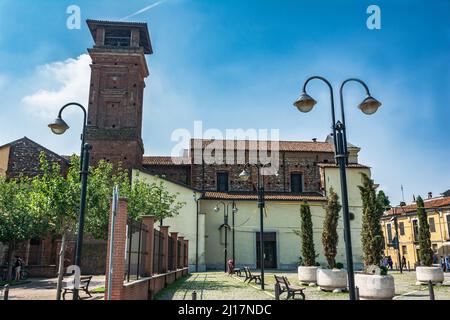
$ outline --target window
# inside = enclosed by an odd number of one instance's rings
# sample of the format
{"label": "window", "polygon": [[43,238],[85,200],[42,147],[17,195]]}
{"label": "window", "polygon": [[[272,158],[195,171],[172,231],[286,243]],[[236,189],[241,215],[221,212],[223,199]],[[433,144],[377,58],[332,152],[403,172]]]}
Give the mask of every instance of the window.
{"label": "window", "polygon": [[405,233],[404,222],[399,222],[399,231],[400,235],[405,235]]}
{"label": "window", "polygon": [[295,173],[291,174],[291,192],[299,193],[303,192],[302,175],[303,174],[298,173]]}
{"label": "window", "polygon": [[419,233],[418,220],[413,220],[413,229],[414,241],[417,242],[418,242],[419,237]]}
{"label": "window", "polygon": [[228,183],[228,179],[229,175],[228,172],[218,172],[217,175],[217,191],[222,192],[227,192],[229,184]]}
{"label": "window", "polygon": [[448,239],[450,239],[450,215],[447,215],[446,218],[447,225]]}
{"label": "window", "polygon": [[389,244],[392,243],[392,229],[391,224],[387,224],[387,239]]}
{"label": "window", "polygon": [[435,223],[434,218],[429,218],[429,226],[430,232],[434,232],[436,231],[435,227]]}
{"label": "window", "polygon": [[406,255],[407,253],[407,246],[405,245],[402,246],[402,251],[403,255]]}

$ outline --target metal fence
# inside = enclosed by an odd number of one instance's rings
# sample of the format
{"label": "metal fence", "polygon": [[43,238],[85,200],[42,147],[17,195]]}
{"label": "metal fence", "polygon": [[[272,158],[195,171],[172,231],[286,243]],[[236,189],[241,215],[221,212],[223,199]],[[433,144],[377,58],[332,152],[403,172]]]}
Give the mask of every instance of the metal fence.
{"label": "metal fence", "polygon": [[172,271],[176,269],[175,267],[174,269],[174,253],[175,249],[176,241],[175,239],[169,236],[168,240],[168,270]]}
{"label": "metal fence", "polygon": [[177,241],[177,247],[178,245],[177,250],[178,248],[177,253],[177,267],[180,268],[181,268],[182,264],[181,257],[181,252],[182,254],[181,249],[182,251],[181,241]]}
{"label": "metal fence", "polygon": [[163,258],[164,254],[163,250],[164,234],[161,232],[155,229],[154,232],[154,238],[153,259],[153,273],[158,274],[163,272]]}
{"label": "metal fence", "polygon": [[145,267],[146,257],[148,253],[146,240],[148,231],[146,226],[141,222],[135,221],[129,218],[127,222],[127,241],[126,245],[125,266],[125,281],[129,282],[136,280],[145,275]]}

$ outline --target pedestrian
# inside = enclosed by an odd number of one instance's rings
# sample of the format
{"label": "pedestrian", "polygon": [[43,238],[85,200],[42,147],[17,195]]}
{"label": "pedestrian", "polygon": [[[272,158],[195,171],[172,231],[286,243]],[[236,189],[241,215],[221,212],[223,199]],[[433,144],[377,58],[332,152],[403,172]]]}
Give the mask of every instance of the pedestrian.
{"label": "pedestrian", "polygon": [[392,256],[388,256],[388,264],[390,269],[393,270],[393,261],[391,257]]}
{"label": "pedestrian", "polygon": [[402,265],[403,269],[406,269],[407,268],[407,264],[405,256],[403,254],[402,259]]}
{"label": "pedestrian", "polygon": [[442,271],[445,271],[443,272],[447,271],[447,267],[445,263],[445,259],[444,256],[441,256],[441,265]]}
{"label": "pedestrian", "polygon": [[16,260],[15,261],[14,267],[15,273],[15,279],[16,281],[20,280],[21,276],[21,270],[23,265],[23,261],[22,260],[19,256],[15,256]]}
{"label": "pedestrian", "polygon": [[450,255],[448,255],[445,257],[446,271],[449,272],[450,272]]}
{"label": "pedestrian", "polygon": [[232,275],[230,274],[233,274],[234,270],[234,261],[231,259],[229,259],[227,263],[228,273],[228,274]]}

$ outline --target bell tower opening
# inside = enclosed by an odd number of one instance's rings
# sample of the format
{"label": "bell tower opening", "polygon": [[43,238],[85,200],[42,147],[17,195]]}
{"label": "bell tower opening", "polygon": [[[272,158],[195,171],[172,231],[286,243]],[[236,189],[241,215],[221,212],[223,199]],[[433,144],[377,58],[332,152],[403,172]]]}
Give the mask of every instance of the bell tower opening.
{"label": "bell tower opening", "polygon": [[121,163],[122,167],[128,169],[142,165],[144,150],[141,134],[142,130],[143,102],[145,83],[145,79],[149,76],[149,72],[145,56],[153,53],[148,28],[146,23],[87,20],[88,26],[95,43],[88,51],[92,59],[88,115],[88,123],[86,135],[86,141],[93,146],[92,155],[92,160],[94,164],[103,159],[107,159],[115,164]]}

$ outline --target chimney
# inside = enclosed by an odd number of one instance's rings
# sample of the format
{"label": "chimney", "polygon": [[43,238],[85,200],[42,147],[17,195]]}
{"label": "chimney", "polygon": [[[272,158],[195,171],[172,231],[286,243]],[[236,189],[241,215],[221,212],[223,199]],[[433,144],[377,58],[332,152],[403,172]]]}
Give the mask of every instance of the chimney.
{"label": "chimney", "polygon": [[428,199],[431,199],[433,197],[432,192],[428,192]]}
{"label": "chimney", "polygon": [[317,142],[317,138],[313,138],[312,140],[313,142]]}

